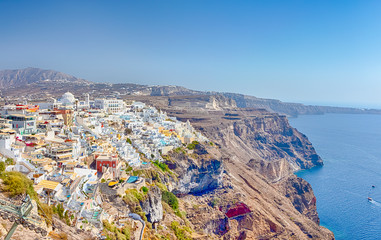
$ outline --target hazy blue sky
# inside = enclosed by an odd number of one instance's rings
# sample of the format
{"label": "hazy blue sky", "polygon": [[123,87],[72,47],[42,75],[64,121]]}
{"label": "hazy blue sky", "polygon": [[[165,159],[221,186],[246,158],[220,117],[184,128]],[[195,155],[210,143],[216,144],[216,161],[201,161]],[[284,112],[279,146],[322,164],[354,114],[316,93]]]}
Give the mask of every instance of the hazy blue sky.
{"label": "hazy blue sky", "polygon": [[147,84],[180,85],[193,89],[235,92],[288,101],[364,106],[381,106],[381,0],[338,1],[270,1],[175,0],[137,1],[32,1],[0,0],[0,69],[12,69],[32,66],[64,72],[93,81],[128,82]]}

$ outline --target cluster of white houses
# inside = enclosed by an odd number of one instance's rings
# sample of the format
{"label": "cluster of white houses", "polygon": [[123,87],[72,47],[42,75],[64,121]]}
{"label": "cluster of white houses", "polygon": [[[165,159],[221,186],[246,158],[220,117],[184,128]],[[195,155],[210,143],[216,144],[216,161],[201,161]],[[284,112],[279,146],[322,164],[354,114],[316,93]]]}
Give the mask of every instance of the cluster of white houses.
{"label": "cluster of white houses", "polygon": [[98,231],[102,220],[114,217],[102,207],[102,197],[99,189],[106,184],[110,187],[114,187],[118,193],[123,193],[126,189],[144,185],[144,179],[128,175],[126,169],[130,167],[137,168],[149,168],[151,161],[162,160],[162,155],[175,148],[196,140],[202,142],[208,140],[188,123],[178,121],[153,107],[148,106],[140,102],[133,102],[127,105],[122,99],[100,99],[90,100],[88,94],[85,101],[79,101],[70,93],[65,93],[60,99],[34,105],[23,104],[3,106],[0,112],[0,152],[2,160],[11,159],[7,164],[6,171],[20,171],[34,181],[36,190],[44,200],[50,204],[62,203],[66,211],[70,211],[76,219],[86,219],[88,223],[84,226],[83,221],[77,221],[78,227],[85,227]]}

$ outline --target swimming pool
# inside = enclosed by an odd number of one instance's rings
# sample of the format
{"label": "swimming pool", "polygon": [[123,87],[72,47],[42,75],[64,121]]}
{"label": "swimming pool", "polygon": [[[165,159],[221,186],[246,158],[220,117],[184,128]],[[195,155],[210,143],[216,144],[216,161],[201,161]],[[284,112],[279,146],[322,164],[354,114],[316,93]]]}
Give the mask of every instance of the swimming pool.
{"label": "swimming pool", "polygon": [[127,183],[132,183],[136,182],[139,178],[138,176],[130,176],[127,181]]}

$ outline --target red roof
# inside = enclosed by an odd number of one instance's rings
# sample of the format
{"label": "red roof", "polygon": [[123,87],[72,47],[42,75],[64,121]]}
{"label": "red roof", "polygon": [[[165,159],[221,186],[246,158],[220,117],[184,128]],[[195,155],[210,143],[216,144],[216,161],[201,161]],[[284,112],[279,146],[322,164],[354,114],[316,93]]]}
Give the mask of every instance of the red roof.
{"label": "red roof", "polygon": [[247,205],[241,202],[239,203],[238,203],[233,207],[232,207],[225,212],[227,213],[225,213],[228,218],[231,218],[246,214],[251,212],[251,211]]}

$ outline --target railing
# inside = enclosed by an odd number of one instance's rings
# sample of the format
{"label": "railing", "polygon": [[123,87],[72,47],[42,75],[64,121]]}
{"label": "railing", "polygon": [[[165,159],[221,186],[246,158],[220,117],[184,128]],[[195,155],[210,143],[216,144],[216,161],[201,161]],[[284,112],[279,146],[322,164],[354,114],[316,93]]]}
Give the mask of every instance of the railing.
{"label": "railing", "polygon": [[47,235],[47,231],[39,226],[43,221],[40,216],[31,213],[33,206],[32,202],[28,194],[24,200],[23,200],[21,205],[15,205],[4,199],[0,199],[0,215],[4,220],[8,220],[14,223],[6,236],[3,240],[10,240],[15,231],[18,225],[22,224],[26,228],[33,230],[37,233],[41,233],[43,237]]}

